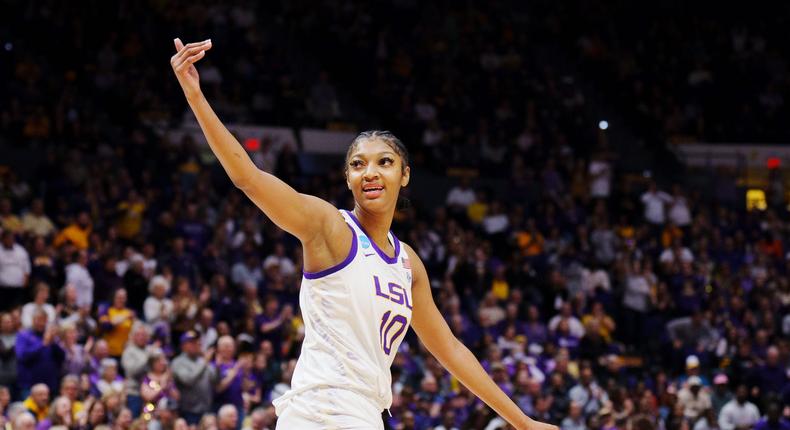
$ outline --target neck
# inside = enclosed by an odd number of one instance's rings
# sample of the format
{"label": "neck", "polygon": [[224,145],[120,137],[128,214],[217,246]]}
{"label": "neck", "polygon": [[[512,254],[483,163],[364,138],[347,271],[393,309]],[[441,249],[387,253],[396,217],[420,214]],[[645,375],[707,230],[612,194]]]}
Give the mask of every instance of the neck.
{"label": "neck", "polygon": [[388,244],[388,234],[390,230],[395,210],[394,207],[386,212],[381,214],[377,214],[367,211],[358,205],[355,205],[353,212],[366,232],[371,238],[381,249],[385,249],[383,245]]}

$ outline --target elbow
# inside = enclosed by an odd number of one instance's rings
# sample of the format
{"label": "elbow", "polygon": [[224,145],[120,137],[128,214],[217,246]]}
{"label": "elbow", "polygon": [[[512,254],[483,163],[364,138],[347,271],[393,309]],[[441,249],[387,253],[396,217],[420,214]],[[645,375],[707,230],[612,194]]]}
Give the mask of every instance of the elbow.
{"label": "elbow", "polygon": [[244,191],[250,187],[254,180],[258,171],[257,167],[250,161],[248,165],[237,169],[232,173],[228,169],[229,176],[234,186],[240,190]]}
{"label": "elbow", "polygon": [[242,191],[245,191],[249,186],[250,181],[247,177],[241,176],[231,176],[230,178],[234,186],[238,189]]}

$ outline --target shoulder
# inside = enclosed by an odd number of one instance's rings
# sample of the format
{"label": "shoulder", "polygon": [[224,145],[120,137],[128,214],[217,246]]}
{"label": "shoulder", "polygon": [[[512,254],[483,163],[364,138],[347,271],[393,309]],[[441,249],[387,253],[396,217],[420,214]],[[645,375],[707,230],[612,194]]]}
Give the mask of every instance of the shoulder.
{"label": "shoulder", "polygon": [[400,243],[402,247],[409,257],[410,258],[418,258],[417,254],[416,253],[412,247],[408,244],[406,242],[400,241]]}
{"label": "shoulder", "polygon": [[401,242],[401,245],[409,260],[410,260],[410,264],[413,271],[416,267],[420,267],[424,272],[424,266],[419,256],[415,250],[411,246],[404,242]]}
{"label": "shoulder", "polygon": [[415,250],[408,244],[401,242],[401,245],[409,260],[407,263],[412,272],[413,280],[413,285],[419,282],[428,282],[428,275],[423,263]]}

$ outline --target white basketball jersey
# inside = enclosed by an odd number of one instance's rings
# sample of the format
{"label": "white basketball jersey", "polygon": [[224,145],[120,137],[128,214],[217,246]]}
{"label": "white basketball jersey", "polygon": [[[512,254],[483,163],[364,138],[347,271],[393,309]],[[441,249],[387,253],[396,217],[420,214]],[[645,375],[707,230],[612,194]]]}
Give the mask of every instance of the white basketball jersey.
{"label": "white basketball jersey", "polygon": [[338,265],[316,273],[304,273],[300,294],[300,307],[305,326],[305,337],[291,383],[291,390],[273,402],[280,415],[283,404],[308,391],[336,388],[351,390],[371,400],[379,412],[390,407],[392,400],[390,367],[409,326],[412,312],[412,274],[408,255],[392,232],[387,235],[395,251],[392,257],[387,255],[372,241],[352,212],[341,211],[354,236],[348,257]]}

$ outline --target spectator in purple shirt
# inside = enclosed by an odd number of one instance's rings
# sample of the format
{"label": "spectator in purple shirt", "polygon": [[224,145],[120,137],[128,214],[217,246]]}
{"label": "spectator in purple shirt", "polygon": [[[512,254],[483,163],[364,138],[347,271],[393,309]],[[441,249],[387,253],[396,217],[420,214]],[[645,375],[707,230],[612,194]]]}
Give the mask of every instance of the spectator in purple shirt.
{"label": "spectator in purple shirt", "polygon": [[43,383],[50,387],[50,391],[57,392],[60,376],[60,371],[65,355],[63,350],[55,341],[57,329],[56,325],[48,325],[48,316],[44,310],[40,309],[34,313],[32,328],[20,331],[16,340],[16,352],[18,367],[17,383],[21,394],[20,398],[25,398],[34,384]]}
{"label": "spectator in purple shirt", "polygon": [[785,417],[781,416],[781,408],[779,404],[775,402],[771,402],[767,407],[766,414],[762,419],[755,424],[754,430],[790,430],[790,421]]}
{"label": "spectator in purple shirt", "polygon": [[244,402],[243,397],[243,384],[244,376],[241,371],[245,364],[242,360],[249,360],[250,356],[243,356],[241,360],[235,360],[235,342],[233,338],[229,336],[223,336],[218,339],[216,353],[215,364],[220,382],[217,384],[215,394],[215,405],[220,405],[231,404],[236,407],[240,417],[239,422],[243,421]]}
{"label": "spectator in purple shirt", "polygon": [[753,370],[752,375],[753,387],[759,390],[758,395],[761,397],[780,394],[788,381],[787,373],[785,367],[779,362],[780,356],[778,347],[772,345],[768,349],[765,364],[757,367]]}

